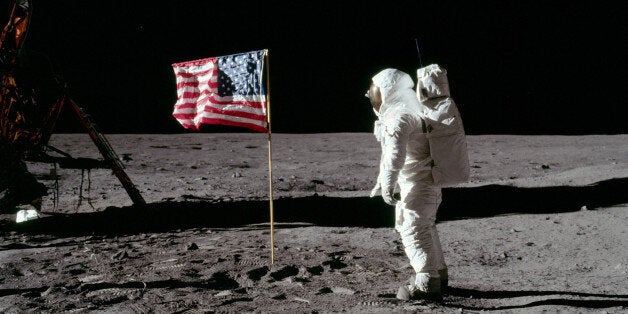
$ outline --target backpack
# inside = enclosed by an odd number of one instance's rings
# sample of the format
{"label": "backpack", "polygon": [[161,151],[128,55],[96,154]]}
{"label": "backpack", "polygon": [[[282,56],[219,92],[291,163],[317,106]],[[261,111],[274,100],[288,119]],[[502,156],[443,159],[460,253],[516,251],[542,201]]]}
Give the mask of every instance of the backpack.
{"label": "backpack", "polygon": [[450,95],[446,70],[435,63],[417,70],[417,96],[422,106],[420,114],[423,130],[428,140],[430,147],[430,154],[433,160],[432,173],[435,185],[443,187],[452,186],[468,181],[470,170],[467,147],[466,137],[461,117],[457,107]]}

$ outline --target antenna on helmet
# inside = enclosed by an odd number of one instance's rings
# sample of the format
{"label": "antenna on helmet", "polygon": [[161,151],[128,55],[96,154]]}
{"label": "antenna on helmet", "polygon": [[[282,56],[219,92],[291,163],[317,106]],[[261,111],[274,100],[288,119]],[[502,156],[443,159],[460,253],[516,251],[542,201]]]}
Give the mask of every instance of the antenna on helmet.
{"label": "antenna on helmet", "polygon": [[418,38],[415,38],[415,42],[417,50],[419,60],[420,64],[421,69],[423,67],[422,62],[421,55],[420,51],[419,46]]}

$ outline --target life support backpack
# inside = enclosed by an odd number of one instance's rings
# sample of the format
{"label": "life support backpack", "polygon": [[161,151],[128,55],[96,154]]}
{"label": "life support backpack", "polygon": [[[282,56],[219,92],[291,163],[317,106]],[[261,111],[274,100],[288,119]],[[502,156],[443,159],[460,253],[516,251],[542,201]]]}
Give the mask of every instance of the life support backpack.
{"label": "life support backpack", "polygon": [[459,111],[450,95],[446,70],[435,63],[417,70],[417,96],[422,105],[423,112],[420,113],[423,127],[430,145],[430,153],[433,160],[432,173],[435,185],[443,187],[452,186],[468,181],[470,170],[465,132]]}

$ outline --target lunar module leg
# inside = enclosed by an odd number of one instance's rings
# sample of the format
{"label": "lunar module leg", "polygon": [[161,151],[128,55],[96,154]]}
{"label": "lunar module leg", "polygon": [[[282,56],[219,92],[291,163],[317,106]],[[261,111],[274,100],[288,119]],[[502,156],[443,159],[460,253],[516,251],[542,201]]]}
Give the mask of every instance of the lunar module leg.
{"label": "lunar module leg", "polygon": [[82,108],[72,100],[68,99],[69,104],[78,116],[82,125],[86,128],[89,135],[99,150],[108,165],[113,171],[114,175],[117,177],[135,205],[142,206],[146,204],[146,203],[139,191],[128,176],[124,170],[124,166],[103,134],[99,130],[89,114]]}

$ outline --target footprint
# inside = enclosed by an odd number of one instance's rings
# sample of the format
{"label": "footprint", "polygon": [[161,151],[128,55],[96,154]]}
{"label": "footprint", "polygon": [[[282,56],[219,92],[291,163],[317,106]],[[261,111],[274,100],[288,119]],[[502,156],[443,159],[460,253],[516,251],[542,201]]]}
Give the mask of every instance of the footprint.
{"label": "footprint", "polygon": [[228,300],[225,301],[221,303],[221,306],[231,304],[237,302],[249,302],[253,301],[253,298],[247,297],[244,297],[240,298],[236,298]]}
{"label": "footprint", "polygon": [[397,305],[399,303],[395,300],[393,301],[391,300],[388,300],[384,301],[365,301],[359,302],[359,306],[360,305],[372,307],[385,306]]}
{"label": "footprint", "polygon": [[244,259],[239,259],[235,261],[235,264],[241,266],[263,266],[263,265],[267,264],[267,262],[260,259],[252,258],[246,258]]}
{"label": "footprint", "polygon": [[123,302],[129,299],[128,295],[129,295],[130,290],[138,290],[136,289],[127,289],[111,288],[88,292],[86,295],[87,299],[92,303],[96,305],[106,305],[118,303]]}
{"label": "footprint", "polygon": [[247,272],[246,274],[248,278],[254,281],[258,281],[269,272],[269,267],[265,266],[263,267],[256,268]]}
{"label": "footprint", "polygon": [[314,266],[312,267],[308,267],[306,268],[307,272],[313,275],[320,275],[323,273],[324,269],[322,266]]}
{"label": "footprint", "polygon": [[289,265],[281,268],[276,271],[270,273],[270,277],[277,281],[279,281],[285,279],[285,278],[297,275],[299,273],[299,269],[295,266],[293,265]]}
{"label": "footprint", "polygon": [[328,266],[332,269],[341,269],[347,267],[347,264],[343,263],[341,260],[337,259],[331,259],[333,260],[326,261],[322,263],[322,265],[327,266]]}

